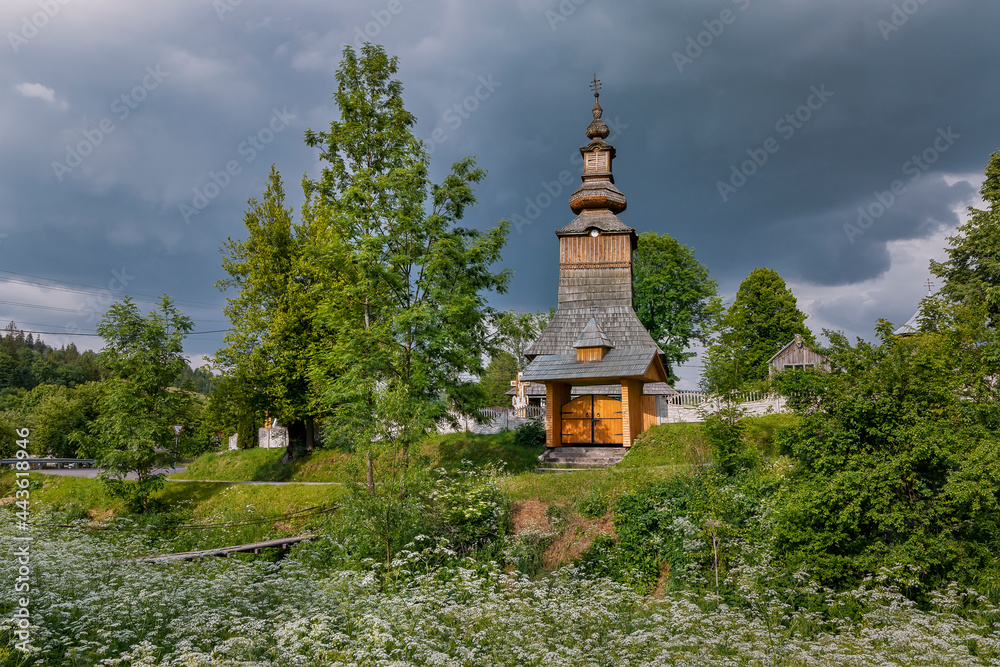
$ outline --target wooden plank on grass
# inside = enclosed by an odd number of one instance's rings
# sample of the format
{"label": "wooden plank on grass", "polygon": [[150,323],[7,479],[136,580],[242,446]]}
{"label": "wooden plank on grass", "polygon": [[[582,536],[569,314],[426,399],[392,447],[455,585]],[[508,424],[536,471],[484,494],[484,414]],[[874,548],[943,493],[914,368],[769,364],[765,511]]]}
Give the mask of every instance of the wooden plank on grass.
{"label": "wooden plank on grass", "polygon": [[317,535],[310,534],[301,536],[276,539],[253,543],[203,550],[165,554],[137,559],[136,562],[145,563],[159,563],[177,560],[193,560],[209,556],[226,557],[234,553],[245,552],[251,552],[258,553],[260,549],[269,548],[287,548],[291,545],[303,541],[315,539]]}

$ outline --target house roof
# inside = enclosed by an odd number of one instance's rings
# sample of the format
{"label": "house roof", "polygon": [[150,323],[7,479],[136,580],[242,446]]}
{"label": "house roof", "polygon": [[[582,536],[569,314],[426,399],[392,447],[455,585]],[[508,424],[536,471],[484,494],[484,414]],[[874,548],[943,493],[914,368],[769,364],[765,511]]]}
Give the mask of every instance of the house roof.
{"label": "house roof", "polygon": [[[591,394],[604,395],[616,395],[621,393],[621,384],[603,384],[601,385],[593,385],[573,386],[571,393],[575,395],[587,395]],[[651,382],[643,384],[643,395],[659,395],[670,396],[678,394],[677,390],[663,382]],[[546,389],[543,383],[530,382],[526,389],[526,395],[533,397],[546,397]],[[505,393],[511,396],[515,395],[515,389],[511,388]]]}
{"label": "house roof", "polygon": [[770,358],[765,363],[769,364],[782,355],[787,350],[794,345],[798,347],[804,347],[804,343],[801,335],[797,334],[789,343],[784,346]]}
{"label": "house roof", "polygon": [[894,331],[894,335],[901,336],[911,335],[919,332],[920,328],[919,320],[921,315],[921,309],[918,309],[909,320]]}
{"label": "house roof", "polygon": [[[920,332],[920,321],[923,311],[922,302],[908,321],[896,329],[893,333],[898,336],[905,336],[915,334]],[[928,298],[934,296],[933,285],[928,279],[927,288],[927,292],[924,298]]]}
{"label": "house roof", "polygon": [[[617,299],[602,300],[600,294],[585,294],[587,285],[580,285],[580,307],[558,309],[550,323],[535,342],[524,352],[529,359],[542,355],[566,354],[574,350],[574,344],[591,319],[596,319],[601,329],[617,350],[634,349],[659,349],[655,342],[639,320],[630,306],[621,304]],[[563,275],[560,280],[561,291],[567,278]],[[630,284],[626,287],[619,287],[623,291],[632,289]],[[629,269],[623,270],[628,273],[631,278]],[[615,289],[610,284],[608,289]]]}
{"label": "house roof", "polygon": [[600,361],[578,361],[575,352],[567,354],[543,355],[536,357],[523,372],[522,381],[539,381],[554,380],[567,381],[578,380],[595,384],[609,379],[626,378],[647,378],[652,381],[665,379],[665,373],[659,358],[660,351],[656,347],[640,349],[613,349],[608,351]]}

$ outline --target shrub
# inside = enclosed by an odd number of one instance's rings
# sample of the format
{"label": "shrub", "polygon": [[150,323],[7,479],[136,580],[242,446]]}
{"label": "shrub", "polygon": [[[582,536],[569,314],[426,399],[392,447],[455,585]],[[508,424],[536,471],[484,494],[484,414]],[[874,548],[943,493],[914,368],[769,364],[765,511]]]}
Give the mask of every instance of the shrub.
{"label": "shrub", "polygon": [[527,448],[539,447],[545,444],[546,438],[546,432],[544,423],[540,419],[535,419],[517,428],[514,433],[514,438],[513,442],[515,446]]}

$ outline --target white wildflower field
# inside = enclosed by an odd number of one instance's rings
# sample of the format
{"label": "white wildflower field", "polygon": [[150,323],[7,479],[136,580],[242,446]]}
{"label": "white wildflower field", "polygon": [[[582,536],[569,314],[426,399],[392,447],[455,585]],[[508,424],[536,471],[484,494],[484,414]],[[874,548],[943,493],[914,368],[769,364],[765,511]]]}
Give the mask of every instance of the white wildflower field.
{"label": "white wildflower field", "polygon": [[[430,566],[417,553],[402,556],[389,583],[376,572],[338,571],[315,565],[322,543],[303,544],[280,561],[221,559],[153,565],[132,561],[151,552],[135,534],[75,529],[36,529],[31,547],[30,591],[15,593],[17,570],[11,517],[3,516],[0,599],[5,612],[0,631],[8,639],[0,653],[3,665],[220,665],[546,665],[994,665],[1000,653],[1000,614],[974,595],[952,589],[936,595],[930,607],[921,609],[897,592],[874,583],[846,593],[823,592],[803,576],[782,588],[769,588],[766,568],[735,567],[726,582],[741,605],[710,595],[669,592],[661,599],[640,595],[629,588],[569,566],[536,580],[489,565]],[[14,649],[11,612],[21,595],[29,597],[31,649],[28,654]],[[796,599],[824,599],[824,615],[795,606]]]}

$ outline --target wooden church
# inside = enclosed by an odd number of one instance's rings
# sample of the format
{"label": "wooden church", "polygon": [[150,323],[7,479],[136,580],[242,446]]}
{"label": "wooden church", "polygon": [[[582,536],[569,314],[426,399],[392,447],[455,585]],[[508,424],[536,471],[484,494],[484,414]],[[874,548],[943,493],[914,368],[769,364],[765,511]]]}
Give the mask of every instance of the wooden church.
{"label": "wooden church", "polygon": [[[614,147],[606,141],[611,131],[603,120],[599,97],[600,82],[595,77],[593,119],[585,133],[591,142],[581,148],[584,166],[581,185],[569,198],[569,206],[577,218],[555,232],[559,241],[560,265],[557,310],[549,325],[525,353],[530,362],[522,377],[523,381],[545,384],[547,447],[604,446],[629,447],[650,421],[643,416],[643,387],[645,383],[666,382],[667,375],[656,343],[638,319],[633,308],[632,275],[632,254],[638,242],[636,233],[616,216],[627,208],[625,196],[616,188],[613,173]],[[585,389],[597,385],[612,385],[607,394],[596,394]]]}

